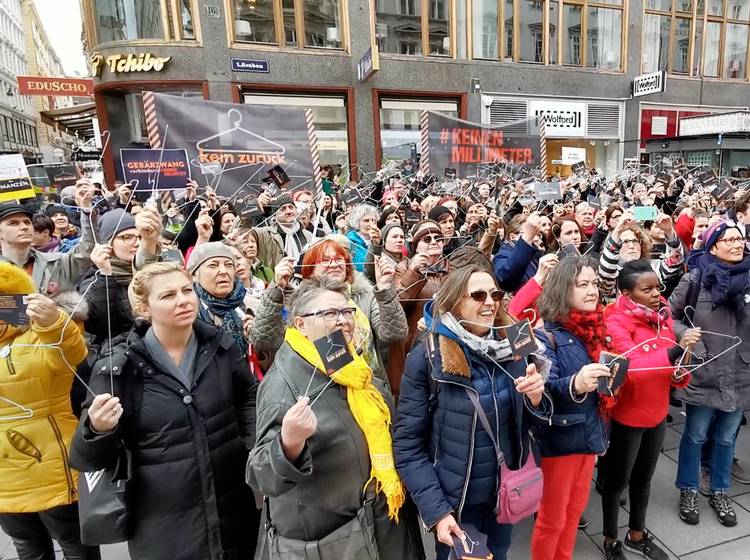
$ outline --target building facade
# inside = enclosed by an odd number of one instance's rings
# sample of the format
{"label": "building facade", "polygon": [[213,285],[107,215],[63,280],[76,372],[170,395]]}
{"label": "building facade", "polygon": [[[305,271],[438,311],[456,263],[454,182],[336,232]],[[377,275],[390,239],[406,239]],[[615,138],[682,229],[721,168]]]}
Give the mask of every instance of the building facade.
{"label": "building facade", "polygon": [[23,19],[22,0],[0,0],[0,153],[22,153],[28,163],[40,161],[41,154],[35,119],[35,110],[29,97],[19,95],[16,77],[27,73],[27,59]]}
{"label": "building facade", "polygon": [[[557,117],[548,129],[550,172],[568,173],[562,154],[565,148],[585,152],[588,165],[610,173],[620,168],[625,158],[649,159],[646,144],[675,136],[679,117],[747,109],[750,104],[749,56],[750,0],[156,0],[82,0],[87,46],[97,65],[95,95],[100,125],[111,132],[108,177],[116,176],[119,148],[145,144],[146,138],[140,95],[148,89],[238,103],[305,106],[313,110],[321,144],[321,160],[329,164],[349,163],[368,173],[387,159],[407,159],[419,151],[418,132],[419,110],[428,109],[476,122],[502,124],[544,113]],[[634,77],[659,70],[666,71],[666,91],[635,98],[631,94]],[[361,60],[379,61],[379,71],[362,76],[357,67]]]}

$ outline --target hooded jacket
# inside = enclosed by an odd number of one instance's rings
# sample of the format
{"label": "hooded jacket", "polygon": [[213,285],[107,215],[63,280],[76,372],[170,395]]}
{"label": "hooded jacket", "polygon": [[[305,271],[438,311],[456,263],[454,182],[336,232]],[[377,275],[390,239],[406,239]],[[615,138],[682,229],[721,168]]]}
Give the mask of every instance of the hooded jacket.
{"label": "hooded jacket", "polygon": [[[11,326],[0,327],[0,396],[0,481],[0,513],[21,513],[38,512],[77,502],[77,473],[71,469],[68,460],[68,451],[77,421],[71,409],[70,392],[76,366],[85,358],[87,351],[85,341],[75,321],[71,320],[65,312],[60,311],[58,318],[51,326],[44,327],[34,324],[22,328]],[[7,262],[0,262],[0,294],[29,294],[35,291],[32,279],[21,269]]]}

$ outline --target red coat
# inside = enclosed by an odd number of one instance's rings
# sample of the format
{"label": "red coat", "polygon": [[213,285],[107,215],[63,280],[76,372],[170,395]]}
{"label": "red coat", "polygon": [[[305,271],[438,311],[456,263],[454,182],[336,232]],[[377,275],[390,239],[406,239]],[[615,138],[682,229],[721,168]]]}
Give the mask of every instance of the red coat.
{"label": "red coat", "polygon": [[684,375],[679,382],[673,382],[672,377],[676,368],[671,363],[668,356],[668,350],[676,345],[672,318],[666,300],[663,300],[661,327],[659,334],[654,320],[655,312],[649,312],[625,296],[620,295],[615,302],[607,307],[604,313],[608,336],[611,340],[609,346],[616,352],[625,355],[629,360],[629,366],[625,381],[621,388],[615,405],[611,412],[613,419],[626,426],[641,428],[654,427],[663,421],[668,411],[670,386],[682,387],[689,383],[690,375]]}

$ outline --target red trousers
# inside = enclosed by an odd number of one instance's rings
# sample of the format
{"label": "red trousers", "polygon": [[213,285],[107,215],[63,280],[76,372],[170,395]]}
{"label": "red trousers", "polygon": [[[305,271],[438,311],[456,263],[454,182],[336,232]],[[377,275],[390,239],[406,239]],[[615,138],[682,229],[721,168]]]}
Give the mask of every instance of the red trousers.
{"label": "red trousers", "polygon": [[531,547],[531,560],[572,560],[577,533],[578,522],[588,502],[591,480],[596,456],[578,454],[552,458],[542,458],[541,465],[544,477],[543,496],[532,536]]}

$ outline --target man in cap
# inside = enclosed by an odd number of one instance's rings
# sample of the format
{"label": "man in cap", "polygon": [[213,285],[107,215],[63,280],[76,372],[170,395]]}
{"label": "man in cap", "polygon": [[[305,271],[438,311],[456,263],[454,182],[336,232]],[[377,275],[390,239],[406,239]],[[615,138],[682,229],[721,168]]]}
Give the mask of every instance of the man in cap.
{"label": "man in cap", "polygon": [[256,229],[258,236],[258,257],[260,261],[273,268],[285,257],[292,257],[297,258],[312,239],[312,233],[302,228],[298,219],[298,212],[292,197],[287,194],[282,194],[274,200],[277,207],[275,214],[275,224]]}

